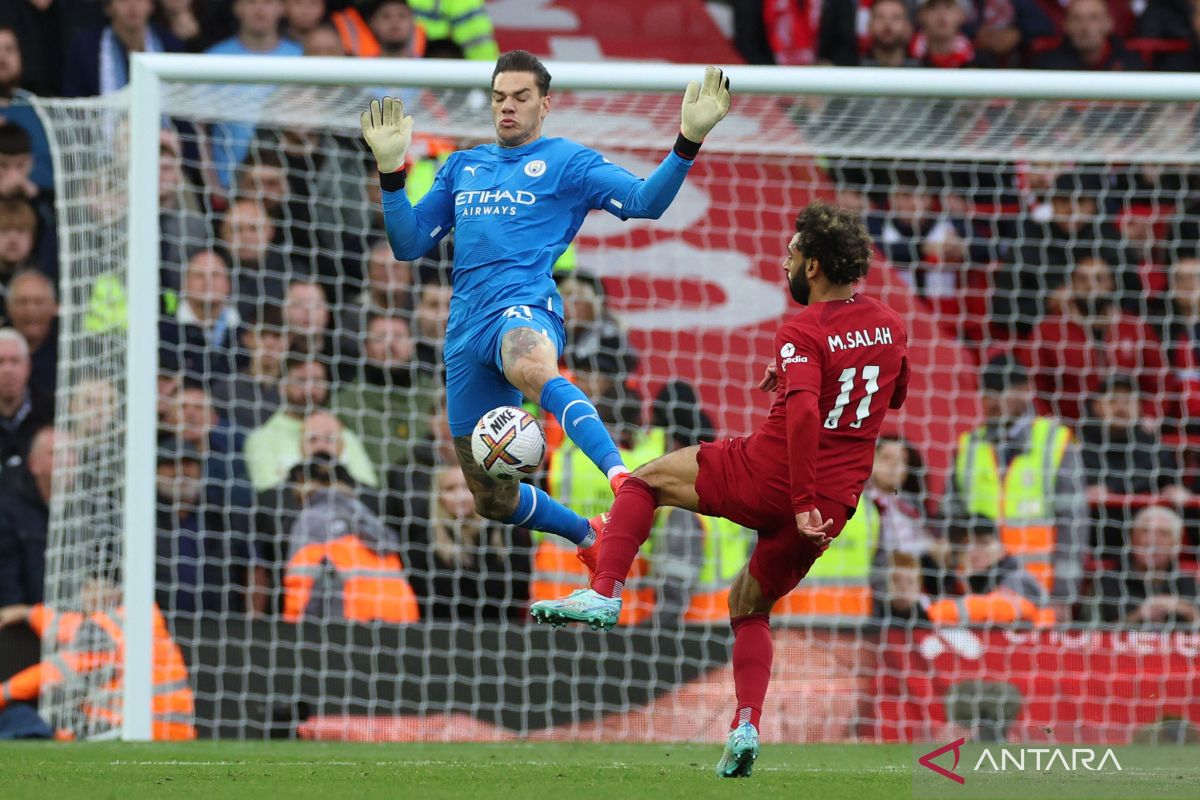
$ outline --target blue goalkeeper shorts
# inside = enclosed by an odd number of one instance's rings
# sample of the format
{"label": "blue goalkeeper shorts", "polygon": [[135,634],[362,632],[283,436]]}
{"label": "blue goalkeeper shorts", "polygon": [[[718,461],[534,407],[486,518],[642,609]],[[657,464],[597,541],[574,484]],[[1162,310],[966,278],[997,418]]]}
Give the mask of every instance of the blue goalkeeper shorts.
{"label": "blue goalkeeper shorts", "polygon": [[469,435],[481,417],[491,409],[501,406],[520,406],[524,400],[520,391],[510,384],[503,373],[501,347],[504,335],[514,328],[528,327],[548,337],[554,345],[557,353],[561,354],[565,341],[565,334],[562,318],[552,310],[528,305],[519,305],[492,312],[475,324],[464,326],[445,341],[444,354],[446,371],[447,411],[450,431],[453,437]]}

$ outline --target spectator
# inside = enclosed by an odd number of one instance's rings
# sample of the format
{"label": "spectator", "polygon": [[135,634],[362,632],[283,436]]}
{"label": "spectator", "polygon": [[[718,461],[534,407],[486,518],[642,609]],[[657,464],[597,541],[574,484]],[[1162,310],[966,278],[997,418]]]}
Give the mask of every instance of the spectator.
{"label": "spectator", "polygon": [[248,154],[247,159],[238,166],[236,177],[236,192],[239,199],[254,200],[267,211],[275,227],[275,244],[284,244],[284,230],[288,223],[286,200],[289,192],[288,179],[283,158],[277,149],[269,148],[263,143]]}
{"label": "spectator", "polygon": [[54,411],[53,398],[45,395],[36,387],[30,385],[31,366],[28,345],[20,333],[11,328],[1,328],[0,333],[0,471],[19,466],[24,461],[36,431],[52,423]]}
{"label": "spectator", "polygon": [[34,434],[26,464],[15,468],[16,476],[4,475],[4,487],[0,495],[0,607],[15,604],[42,603],[50,501],[52,492],[56,442],[60,450],[59,468],[65,480],[75,466],[70,437],[64,433],[56,433],[52,427],[42,427]]}
{"label": "spectator", "polygon": [[245,447],[245,455],[254,489],[260,491],[280,483],[294,465],[301,462],[306,452],[332,436],[336,446],[331,454],[337,456],[357,482],[373,487],[378,484],[375,469],[361,442],[353,432],[345,431],[335,417],[325,411],[329,395],[329,373],[325,365],[302,354],[292,354],[287,358],[281,383],[284,403],[263,425],[248,436]]}
{"label": "spectator", "polygon": [[864,494],[874,505],[880,515],[877,567],[886,566],[888,553],[895,551],[905,552],[919,558],[930,558],[929,568],[940,567],[943,560],[944,542],[932,536],[923,522],[921,508],[916,504],[922,501],[923,488],[917,471],[922,468],[916,451],[908,442],[898,436],[884,435],[877,438],[872,473],[864,488]]}
{"label": "spectator", "polygon": [[284,306],[284,330],[289,334],[289,349],[314,356],[320,355],[331,361],[338,356],[333,338],[329,333],[330,311],[324,291],[315,281],[295,279],[289,283]]}
{"label": "spectator", "polygon": [[182,52],[184,46],[173,34],[151,23],[150,19],[154,9],[153,0],[105,0],[105,12],[109,19],[108,25],[81,30],[75,37],[67,52],[63,76],[63,96],[78,97],[105,95],[115,92],[127,85],[130,79],[130,52]]}
{"label": "spectator", "polygon": [[[1003,265],[996,271],[992,317],[995,325],[1008,328],[1010,334],[1028,336],[1047,310],[1056,311],[1060,308],[1070,270],[1077,260],[1094,256],[1111,265],[1121,264],[1116,246],[1121,234],[1099,214],[1098,196],[1101,188],[1099,179],[1093,174],[1062,173],[1055,178],[1049,199],[1049,218],[1043,221],[1028,216],[1019,237],[1021,250],[1012,256],[1014,263]],[[1131,296],[1138,296],[1140,287],[1136,275],[1122,269],[1121,290]]]}
{"label": "spectator", "polygon": [[[611,384],[621,385],[637,368],[638,358],[620,324],[608,309],[601,282],[595,277],[571,271],[559,277],[558,286],[563,299],[564,315],[566,322],[566,342],[563,352],[563,359],[568,369],[601,372]],[[597,395],[606,394],[608,386],[592,387]]]}
{"label": "spectator", "polygon": [[868,27],[868,45],[866,54],[861,58],[861,65],[871,67],[920,67],[921,61],[909,55],[909,48],[913,35],[913,27],[908,8],[904,0],[877,0],[871,5]]}
{"label": "spectator", "polygon": [[167,440],[159,444],[156,477],[157,518],[155,583],[157,604],[168,618],[207,611],[218,612],[240,611],[244,607],[241,596],[246,582],[238,567],[247,563],[244,541],[224,527],[217,513],[204,505],[203,476],[204,457],[190,444],[177,440]]}
{"label": "spectator", "polygon": [[21,87],[23,68],[21,45],[15,30],[0,23],[0,118],[24,129],[30,140],[33,159],[33,167],[31,178],[40,191],[50,191],[53,187],[52,165],[48,141],[43,127],[30,101],[35,96]]}
{"label": "spectator", "polygon": [[9,198],[30,203],[35,215],[35,241],[33,255],[44,271],[56,278],[58,274],[56,228],[54,211],[49,198],[39,190],[31,178],[34,167],[33,149],[29,135],[18,125],[0,120],[0,199]]}
{"label": "spectator", "polygon": [[184,273],[183,288],[173,315],[164,314],[160,321],[160,349],[174,352],[182,365],[185,375],[209,385],[233,375],[238,370],[239,340],[242,329],[241,318],[231,299],[231,284],[228,267],[220,255],[209,250],[200,252],[190,259]]}
{"label": "spectator", "polygon": [[449,316],[452,286],[438,282],[423,283],[413,318],[413,332],[417,347],[417,358],[425,369],[442,370],[442,348]]}
{"label": "spectator", "polygon": [[1180,466],[1174,452],[1162,442],[1158,427],[1142,416],[1136,382],[1126,374],[1114,373],[1100,382],[1090,397],[1090,414],[1080,426],[1081,447],[1086,481],[1093,501],[1102,501],[1106,495],[1159,494],[1168,502],[1179,503],[1191,498],[1190,492],[1183,486]]}
{"label": "spectator", "polygon": [[193,8],[193,0],[160,0],[152,20],[160,28],[168,31],[180,41],[187,52],[195,53],[203,49],[202,29]]}
{"label": "spectator", "polygon": [[[304,54],[302,47],[296,42],[280,36],[279,29],[284,12],[283,0],[234,0],[233,13],[237,22],[237,31],[235,35],[210,47],[206,53],[218,55],[297,56]],[[212,156],[220,185],[227,189],[232,185],[234,167],[245,160],[254,136],[254,124],[250,122],[231,122],[214,124],[212,135],[214,147]],[[248,107],[262,103],[272,90],[265,87],[241,90],[237,96],[239,103],[245,103]]]}
{"label": "spectator", "polygon": [[[1169,365],[1177,382],[1185,388],[1189,398],[1200,395],[1200,258],[1186,257],[1177,260],[1171,268],[1169,277],[1168,306],[1159,326],[1160,336],[1166,344]],[[1192,427],[1200,421],[1191,419]]]}
{"label": "spectator", "polygon": [[232,203],[220,225],[221,246],[230,254],[232,293],[240,316],[244,318],[257,318],[265,307],[273,306],[281,308],[286,295],[285,268],[279,251],[271,246],[275,233],[274,225],[263,206],[254,200],[240,199]]}
{"label": "spectator", "polygon": [[[436,470],[432,487],[427,483],[417,496],[429,498],[418,518],[397,529],[405,531],[403,554],[413,588],[420,604],[423,619],[475,623],[521,619],[529,599],[528,586],[531,564],[531,545],[528,531],[501,525],[479,517],[461,468],[455,464]],[[389,522],[404,519],[401,509]]]}
{"label": "spectator", "polygon": [[1146,413],[1153,418],[1179,417],[1181,388],[1167,369],[1161,344],[1155,334],[1145,322],[1120,310],[1115,302],[1116,287],[1111,267],[1099,258],[1087,257],[1077,262],[1071,273],[1069,286],[1061,302],[1062,311],[1043,320],[1035,332],[1028,359],[1036,388],[1036,402],[1039,412],[1073,422],[1083,418],[1087,396],[1096,392],[1103,374],[1116,370],[1135,378],[1142,394]]}
{"label": "spectator", "polygon": [[1017,49],[1021,42],[1021,33],[1016,24],[1016,16],[1012,0],[983,0],[979,3],[981,10],[981,18],[975,41],[977,59],[981,66],[1013,66],[1013,56],[1017,54]]}
{"label": "spectator", "polygon": [[886,554],[886,564],[882,592],[876,594],[873,606],[875,617],[887,624],[898,625],[929,623],[928,609],[931,603],[929,596],[922,591],[922,573],[921,562],[913,554],[901,551],[891,551]]}
{"label": "spectator", "polygon": [[[1172,53],[1162,56],[1157,68],[1164,71],[1181,72],[1200,72],[1200,5],[1193,0],[1182,0],[1186,4],[1182,10],[1186,9],[1186,21],[1184,25],[1177,24],[1185,20],[1171,19],[1163,19],[1164,24],[1171,26],[1163,30],[1153,31],[1149,35],[1158,38],[1176,38],[1186,26],[1188,33],[1188,49],[1180,53]],[[1153,3],[1143,15],[1139,24],[1156,9]]]}
{"label": "spectator", "polygon": [[370,250],[367,273],[367,286],[363,291],[343,304],[338,315],[338,330],[344,339],[343,352],[355,352],[350,345],[354,342],[360,340],[368,319],[373,315],[398,316],[411,320],[415,302],[416,288],[414,287],[413,262],[394,259],[389,242],[385,239],[377,242]]}
{"label": "spectator", "polygon": [[819,0],[763,0],[762,12],[768,43],[773,56],[773,62],[778,65],[807,66],[816,63],[823,3]]}
{"label": "spectator", "polygon": [[1020,559],[1052,595],[1060,620],[1067,620],[1067,606],[1076,599],[1088,531],[1086,501],[1080,456],[1069,429],[1054,419],[1035,415],[1027,372],[1013,356],[1003,353],[982,367],[980,381],[984,425],[959,435],[953,473],[947,483],[941,511],[951,519],[982,518],[1000,524],[1000,540],[1011,553]]}
{"label": "spectator", "polygon": [[1105,0],[1070,0],[1063,24],[1064,39],[1058,47],[1035,55],[1031,60],[1031,66],[1036,69],[1126,71],[1136,71],[1144,69],[1144,64],[1139,56],[1125,49],[1122,40],[1114,35],[1113,19]]}
{"label": "spectator", "polygon": [[931,245],[935,248],[953,235],[960,244],[962,239],[955,221],[936,212],[935,179],[912,170],[903,169],[894,171],[888,195],[888,208],[877,237],[881,249],[887,259],[897,266],[906,267],[911,281],[920,285],[926,283],[921,277],[921,263]]}
{"label": "spectator", "polygon": [[975,518],[970,522],[953,524],[950,536],[958,579],[957,591],[953,596],[942,598],[932,603],[926,611],[932,623],[949,625],[1030,623],[1042,625],[1055,623],[1054,610],[1048,607],[1048,598],[1042,583],[1012,555],[998,537],[996,527],[990,520]]}
{"label": "spectator", "polygon": [[250,507],[252,496],[246,467],[241,455],[244,445],[242,434],[236,430],[231,431],[215,411],[205,386],[200,382],[185,378],[175,396],[164,425],[169,434],[193,449],[202,459],[202,485],[204,496],[216,513],[229,515],[226,520],[236,519],[239,524],[226,523],[240,530],[247,529],[242,516]]}
{"label": "spectator", "polygon": [[406,0],[428,40],[450,39],[462,47],[466,58],[474,60],[493,61],[499,57],[500,52],[494,37],[493,27],[485,6],[485,0]]}
{"label": "spectator", "polygon": [[284,577],[284,619],[290,622],[340,620],[361,622],[379,620],[395,623],[413,623],[421,619],[417,599],[404,571],[397,534],[353,495],[353,482],[347,470],[322,458],[298,464],[290,476],[303,507],[289,535],[289,556]]}
{"label": "spectator", "polygon": [[302,41],[304,56],[344,57],[346,54],[343,43],[337,30],[331,23],[322,22],[306,34]]}
{"label": "spectator", "polygon": [[1128,544],[1118,569],[1105,571],[1100,578],[1100,616],[1104,622],[1146,625],[1195,625],[1200,623],[1200,610],[1196,577],[1181,566],[1183,523],[1178,514],[1168,508],[1151,506],[1143,509],[1134,517]]}
{"label": "spectator", "polygon": [[32,178],[34,159],[31,138],[27,131],[19,125],[0,118],[0,197],[21,199],[35,204],[39,197],[39,188]]}
{"label": "spectator", "polygon": [[159,196],[160,256],[162,267],[162,285],[164,290],[176,290],[180,288],[178,269],[198,252],[206,248],[209,237],[207,224],[194,194],[186,184],[182,162],[182,152],[178,134],[169,128],[160,131],[158,192]]}
{"label": "spectator", "polygon": [[434,410],[436,388],[432,374],[419,369],[414,359],[415,350],[408,324],[401,316],[372,315],[366,333],[365,357],[357,381],[340,383],[333,394],[332,406],[348,429],[354,431],[362,441],[372,462],[379,465],[402,465],[412,461],[414,444],[430,437],[429,422]]}
{"label": "spectator", "polygon": [[[38,222],[36,213],[28,203],[19,198],[0,199],[0,283],[6,285],[20,272],[39,268],[33,257],[34,247]],[[0,295],[0,313],[4,313],[5,298]]]}
{"label": "spectator", "polygon": [[217,408],[228,418],[236,430],[246,432],[262,426],[280,406],[279,382],[284,358],[287,351],[281,310],[274,306],[266,306],[254,323],[243,327],[242,342],[246,362],[238,373],[214,384],[212,395]]}
{"label": "spectator", "polygon": [[1191,496],[1183,486],[1180,465],[1174,451],[1163,444],[1158,427],[1143,419],[1135,381],[1125,374],[1112,374],[1105,379],[1090,398],[1090,415],[1080,427],[1083,462],[1097,540],[1102,549],[1121,548],[1130,516],[1130,505],[1125,496],[1136,494],[1158,494],[1169,503],[1181,503]]}
{"label": "spectator", "polygon": [[911,55],[921,61],[922,66],[940,68],[959,68],[973,66],[975,57],[974,48],[970,39],[961,32],[967,20],[965,12],[958,0],[922,0],[918,15],[919,31],[911,43]]}
{"label": "spectator", "polygon": [[9,283],[7,291],[7,313],[11,324],[25,339],[30,351],[31,371],[30,384],[47,397],[54,397],[57,380],[58,354],[58,307],[54,285],[43,273],[36,270],[26,270],[15,274]]}
{"label": "spectator", "polygon": [[326,4],[325,0],[284,0],[284,15],[282,31],[284,36],[296,42],[304,42],[307,36],[311,33],[320,25],[327,15]]}
{"label": "spectator", "polygon": [[[748,64],[771,65],[775,63],[768,39],[763,15],[762,0],[731,0],[733,15],[733,46]],[[827,20],[835,9],[840,9],[844,4],[839,3],[822,9],[820,37],[821,45],[820,56],[823,61],[840,65],[846,65],[836,57],[846,51],[846,41],[853,41],[854,28],[853,13],[844,16],[849,22],[849,38],[845,32],[846,25],[831,25]]]}

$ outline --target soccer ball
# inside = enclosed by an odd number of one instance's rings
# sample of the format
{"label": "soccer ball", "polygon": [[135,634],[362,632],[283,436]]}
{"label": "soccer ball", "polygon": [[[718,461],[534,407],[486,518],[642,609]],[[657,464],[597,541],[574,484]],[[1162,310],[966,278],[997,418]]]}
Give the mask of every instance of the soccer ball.
{"label": "soccer ball", "polygon": [[476,463],[493,478],[508,481],[517,480],[536,471],[545,453],[546,443],[545,435],[536,419],[520,407],[502,406],[487,412],[478,422],[471,436],[472,452]]}

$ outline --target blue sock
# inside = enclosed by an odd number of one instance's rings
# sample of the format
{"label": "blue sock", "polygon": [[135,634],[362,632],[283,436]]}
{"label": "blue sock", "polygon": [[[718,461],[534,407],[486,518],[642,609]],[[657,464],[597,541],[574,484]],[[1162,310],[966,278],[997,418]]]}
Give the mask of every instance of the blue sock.
{"label": "blue sock", "polygon": [[543,491],[527,483],[520,483],[518,503],[514,512],[505,522],[512,525],[556,534],[578,545],[586,543],[594,536],[588,521],[578,514],[559,503]]}
{"label": "blue sock", "polygon": [[600,418],[595,407],[583,392],[560,375],[545,384],[540,397],[541,406],[556,417],[566,434],[600,469],[607,477],[612,478],[614,468],[625,472],[623,461],[616,445]]}

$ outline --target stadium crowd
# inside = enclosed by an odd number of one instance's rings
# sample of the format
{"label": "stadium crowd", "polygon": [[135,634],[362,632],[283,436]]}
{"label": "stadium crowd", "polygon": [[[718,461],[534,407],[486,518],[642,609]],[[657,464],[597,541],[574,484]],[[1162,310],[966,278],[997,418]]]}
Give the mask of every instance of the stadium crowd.
{"label": "stadium crowd", "polygon": [[[223,122],[201,132],[185,124],[163,129],[159,151],[162,299],[158,382],[157,601],[165,615],[244,613],[285,619],[522,620],[529,599],[556,597],[582,581],[582,566],[550,537],[488,522],[476,514],[445,425],[440,350],[449,308],[452,241],[416,262],[396,261],[386,241],[375,171],[357,140],[333,134]],[[923,490],[922,443],[884,438],[859,513],[801,587],[778,609],[777,618],[875,618],[898,624],[1105,622],[1155,625],[1200,623],[1194,554],[1199,491],[1193,438],[1200,427],[1200,286],[1195,175],[1128,168],[1100,173],[1068,164],[912,165],[843,160],[826,166],[841,203],[861,209],[881,253],[979,359],[984,424],[961,433],[944,497]],[[58,261],[49,145],[27,94],[85,96],[117,91],[128,82],[128,51],[182,51],[227,54],[494,58],[496,46],[482,1],[367,0],[9,0],[0,11],[0,297],[6,327],[0,331],[0,607],[41,602],[54,451],[63,468],[98,456],[70,446],[120,419],[120,386],[97,379],[58,388],[68,417],[55,426]],[[1193,69],[1200,61],[1198,37],[1200,16],[1186,0],[977,0],[774,2],[735,4],[738,47],[751,62],[957,68]],[[692,386],[672,381],[643,397],[639,362],[599,280],[576,270],[569,250],[557,273],[566,308],[568,340],[561,367],[592,397],[634,465],[718,434]],[[625,621],[669,627],[724,618],[723,588],[746,560],[753,536],[740,528],[678,512],[664,517],[628,591]],[[608,507],[609,483],[546,421],[553,451],[543,478],[550,493],[588,516]],[[449,150],[473,143],[420,139],[407,190],[418,199]],[[97,319],[124,313],[96,290],[86,301]]]}

